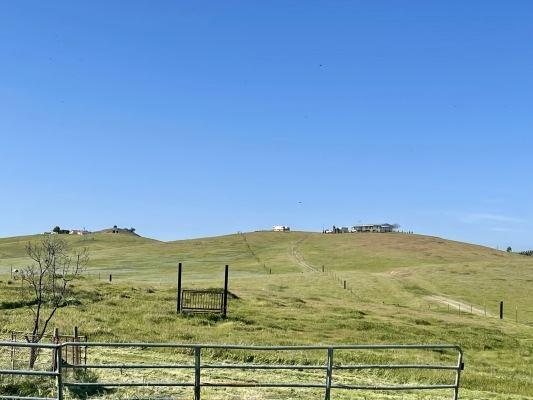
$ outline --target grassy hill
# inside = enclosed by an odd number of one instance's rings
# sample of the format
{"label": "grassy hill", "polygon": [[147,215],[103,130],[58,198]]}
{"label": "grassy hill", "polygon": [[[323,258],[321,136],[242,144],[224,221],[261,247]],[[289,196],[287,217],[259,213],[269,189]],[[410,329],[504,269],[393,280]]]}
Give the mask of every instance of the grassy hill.
{"label": "grassy hill", "polygon": [[[75,289],[76,306],[64,307],[55,322],[61,331],[70,331],[75,323],[91,340],[110,341],[160,341],[265,344],[372,343],[457,343],[465,348],[467,368],[464,375],[463,399],[533,399],[533,262],[531,258],[434,237],[400,234],[357,234],[327,235],[304,232],[257,232],[201,239],[163,242],[130,235],[95,234],[86,236],[64,236],[72,247],[88,247],[91,258],[87,273]],[[176,268],[178,262],[184,262],[184,287],[221,287],[224,264],[230,264],[230,291],[238,297],[230,301],[230,316],[225,321],[206,316],[188,317],[174,315]],[[4,334],[13,329],[25,329],[28,325],[28,311],[23,307],[8,306],[20,295],[18,283],[9,279],[10,267],[20,267],[27,263],[23,246],[30,240],[38,240],[38,236],[0,239],[0,329]],[[502,321],[496,318],[499,301],[505,301],[507,317]],[[113,274],[113,283],[106,281],[109,274]]]}

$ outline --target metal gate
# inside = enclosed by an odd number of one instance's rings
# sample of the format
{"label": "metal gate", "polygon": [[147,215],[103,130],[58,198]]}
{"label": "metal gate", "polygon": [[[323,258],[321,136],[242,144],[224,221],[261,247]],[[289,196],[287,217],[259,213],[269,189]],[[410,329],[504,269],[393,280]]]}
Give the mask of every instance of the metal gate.
{"label": "metal gate", "polygon": [[[32,377],[48,377],[55,380],[55,397],[51,398],[8,395],[0,395],[0,399],[35,400],[63,400],[64,388],[95,387],[115,388],[128,387],[177,387],[192,388],[195,400],[201,400],[202,388],[273,388],[314,389],[323,391],[322,399],[328,400],[332,399],[332,392],[336,390],[369,391],[450,391],[450,399],[458,400],[459,395],[460,379],[463,368],[463,353],[460,347],[453,345],[360,345],[326,346],[249,346],[142,343],[84,343],[89,349],[98,348],[105,349],[107,353],[113,349],[124,349],[130,351],[134,349],[157,349],[169,352],[181,351],[192,359],[190,363],[151,364],[146,362],[132,363],[88,364],[68,364],[63,357],[66,348],[70,346],[79,346],[79,343],[43,344],[0,342],[0,356],[3,349],[36,347],[44,351],[49,351],[55,360],[55,369],[50,371],[40,370],[0,369],[0,378],[7,376]],[[447,371],[453,373],[453,380],[447,383],[420,382],[403,384],[393,383],[345,383],[337,378],[342,371],[361,371],[362,370],[410,370]],[[74,381],[68,372],[76,369],[139,370],[190,370],[193,378],[189,381],[140,381],[118,381],[92,382]],[[203,361],[202,353],[212,353],[218,351],[239,351],[247,353],[297,351],[303,353],[323,354],[323,362],[314,364],[282,364],[260,363],[248,362],[240,363]],[[428,351],[438,355],[447,352],[457,360],[452,363],[365,363],[355,364],[336,361],[337,354],[348,352],[383,351],[409,352],[414,350]],[[234,380],[222,382],[206,381],[212,378],[206,371],[210,370],[223,371],[249,370],[254,371],[317,371],[323,378],[313,382],[265,382],[259,380],[257,374],[251,374],[247,381]],[[352,372],[350,379],[358,379]]]}
{"label": "metal gate", "polygon": [[224,293],[216,290],[182,290],[181,295],[181,312],[216,312],[223,313],[224,309]]}

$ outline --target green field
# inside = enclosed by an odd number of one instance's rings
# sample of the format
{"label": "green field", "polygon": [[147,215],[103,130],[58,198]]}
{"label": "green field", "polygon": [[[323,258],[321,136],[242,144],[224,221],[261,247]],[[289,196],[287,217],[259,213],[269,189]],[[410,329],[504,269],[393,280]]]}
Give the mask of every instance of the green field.
{"label": "green field", "polygon": [[[89,247],[91,260],[87,271],[72,293],[72,305],[61,309],[54,324],[63,332],[70,332],[74,324],[93,341],[129,341],[252,344],[359,344],[382,343],[452,343],[462,345],[466,355],[461,397],[465,399],[533,399],[533,258],[428,236],[400,234],[352,234],[330,235],[302,232],[281,233],[256,232],[201,239],[165,242],[127,235],[97,234],[80,237],[65,236],[72,247]],[[20,281],[10,279],[10,270],[27,264],[24,245],[39,236],[0,239],[0,333],[5,339],[11,330],[24,330],[30,327],[30,311],[16,303],[20,298]],[[230,301],[227,320],[205,316],[175,316],[176,267],[178,262],[184,263],[184,287],[210,288],[222,286],[224,264],[230,264],[230,290],[234,297]],[[276,391],[248,390],[235,395],[215,393],[210,398],[280,398]],[[358,375],[358,379],[418,380],[416,374],[392,376]],[[352,397],[346,392],[335,392],[333,398],[390,398],[383,394],[366,394],[362,397]],[[497,317],[499,301],[504,301],[506,314],[502,322]],[[264,355],[266,361],[284,362],[283,354]],[[94,352],[93,360],[109,361],[111,354]],[[138,355],[119,353],[112,357],[128,359]],[[438,398],[404,394],[396,398]],[[290,392],[287,398],[321,398],[303,396]],[[154,352],[153,359],[166,356]],[[287,355],[291,361],[299,355]],[[441,398],[449,398],[449,393],[443,393]]]}

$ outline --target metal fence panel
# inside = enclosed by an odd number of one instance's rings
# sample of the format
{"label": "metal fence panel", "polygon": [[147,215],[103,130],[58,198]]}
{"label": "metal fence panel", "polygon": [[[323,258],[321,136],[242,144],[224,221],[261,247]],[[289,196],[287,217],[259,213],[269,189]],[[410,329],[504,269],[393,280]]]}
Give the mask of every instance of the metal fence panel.
{"label": "metal fence panel", "polygon": [[[82,343],[89,348],[119,349],[124,348],[153,349],[177,349],[192,357],[191,364],[173,363],[160,363],[68,364],[64,358],[64,349],[80,343],[40,344],[13,342],[0,342],[0,348],[34,348],[51,350],[55,359],[53,370],[41,371],[22,369],[0,369],[0,376],[45,377],[55,380],[56,394],[55,400],[62,400],[65,388],[70,387],[89,387],[94,386],[115,388],[126,387],[174,387],[193,388],[195,400],[201,400],[202,388],[286,388],[321,389],[325,400],[330,400],[334,390],[374,391],[398,391],[451,390],[453,400],[459,399],[460,378],[463,367],[463,353],[460,347],[453,345],[349,345],[327,346],[255,346],[233,345],[204,345],[161,343]],[[82,368],[86,370],[97,369],[117,370],[164,369],[184,369],[193,372],[191,381],[170,381],[140,382],[130,381],[84,382],[68,381],[68,372]],[[202,363],[203,352],[214,350],[257,352],[287,352],[296,351],[304,353],[317,352],[324,354],[323,363],[313,364],[290,363],[284,364],[254,363]],[[405,384],[374,382],[369,383],[365,382],[344,383],[339,375],[341,372],[365,370],[412,370],[456,373],[453,382],[445,383],[418,382]],[[403,363],[343,363],[341,354],[382,351],[387,352],[397,351],[406,352],[411,350],[425,350],[439,352],[451,351],[457,354],[457,360],[454,364]],[[248,381],[203,382],[202,378],[208,378],[204,371],[210,369],[220,371],[250,370],[277,371],[312,371],[323,373],[324,380],[313,382],[267,382],[258,380],[256,375]],[[0,399],[29,400],[51,400],[46,398],[0,395]]]}

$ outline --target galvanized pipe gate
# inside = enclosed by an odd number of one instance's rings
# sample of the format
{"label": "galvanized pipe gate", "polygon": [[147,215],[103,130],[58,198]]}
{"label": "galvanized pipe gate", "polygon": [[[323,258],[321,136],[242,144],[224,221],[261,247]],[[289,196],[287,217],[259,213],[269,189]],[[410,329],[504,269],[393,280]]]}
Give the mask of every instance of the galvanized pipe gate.
{"label": "galvanized pipe gate", "polygon": [[[64,348],[71,346],[79,346],[79,343],[49,344],[41,344],[6,342],[0,342],[0,349],[17,347],[47,349],[53,352],[55,370],[49,371],[0,369],[0,377],[5,376],[47,377],[55,379],[56,389],[56,397],[52,398],[0,395],[0,399],[35,400],[63,400],[65,387],[89,387],[94,386],[110,388],[129,387],[193,387],[195,400],[201,400],[201,391],[202,387],[245,388],[255,387],[262,388],[307,388],[324,389],[324,400],[330,400],[332,389],[346,390],[393,391],[451,390],[453,400],[459,399],[460,376],[463,369],[463,353],[460,347],[453,345],[349,345],[327,346],[257,346],[170,344],[156,343],[83,343],[89,348],[138,348],[142,349],[153,348],[180,349],[191,351],[194,356],[194,364],[80,364],[74,365],[65,363],[63,356]],[[454,381],[447,384],[370,385],[334,383],[334,371],[375,370],[385,369],[396,370],[404,369],[453,371],[455,375]],[[273,351],[324,351],[326,356],[325,363],[320,365],[258,364],[247,363],[243,364],[216,364],[202,363],[202,353],[203,349],[216,350]],[[334,360],[335,351],[356,351],[360,350],[417,350],[454,351],[458,357],[456,363],[450,364],[336,364]],[[188,369],[194,371],[194,382],[79,382],[67,381],[67,371],[75,369],[114,369],[118,370],[137,369]],[[202,370],[228,370],[312,370],[325,372],[324,382],[304,383],[231,382],[213,383],[202,381]]]}

